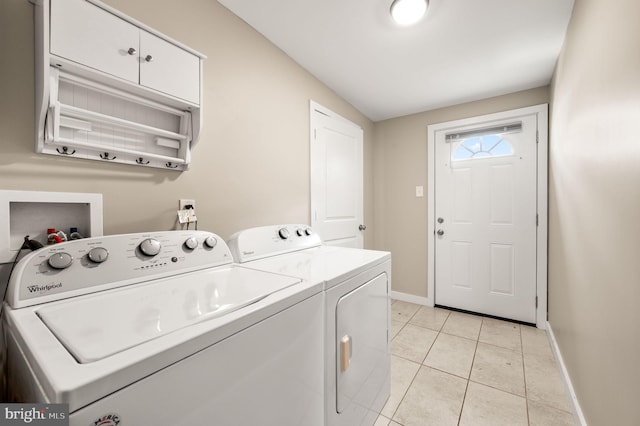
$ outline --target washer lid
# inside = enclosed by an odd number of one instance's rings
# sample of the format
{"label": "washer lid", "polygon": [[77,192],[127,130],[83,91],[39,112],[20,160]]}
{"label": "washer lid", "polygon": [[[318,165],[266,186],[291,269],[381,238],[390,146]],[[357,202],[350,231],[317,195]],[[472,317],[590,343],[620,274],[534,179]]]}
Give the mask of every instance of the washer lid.
{"label": "washer lid", "polygon": [[149,282],[135,287],[101,293],[48,306],[37,311],[38,316],[79,363],[94,362],[143,343],[197,323],[221,316],[256,302],[275,292],[299,283],[299,279],[242,268],[226,267],[191,273]]}

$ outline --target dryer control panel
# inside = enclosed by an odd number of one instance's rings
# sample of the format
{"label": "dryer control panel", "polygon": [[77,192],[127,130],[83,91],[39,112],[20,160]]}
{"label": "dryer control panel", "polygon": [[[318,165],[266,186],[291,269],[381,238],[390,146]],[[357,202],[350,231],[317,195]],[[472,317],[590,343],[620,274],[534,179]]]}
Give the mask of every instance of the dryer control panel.
{"label": "dryer control panel", "polygon": [[161,232],[115,235],[75,240],[45,247],[27,255],[17,264],[11,277],[8,290],[7,300],[12,309],[81,295],[174,275],[233,263],[232,256],[227,244],[218,236],[210,232],[202,231],[166,231]]}
{"label": "dryer control panel", "polygon": [[279,225],[258,227],[246,229],[233,234],[227,242],[236,262],[241,263],[281,254],[302,250],[322,245],[321,237],[308,225],[300,224],[289,224],[287,225]]}

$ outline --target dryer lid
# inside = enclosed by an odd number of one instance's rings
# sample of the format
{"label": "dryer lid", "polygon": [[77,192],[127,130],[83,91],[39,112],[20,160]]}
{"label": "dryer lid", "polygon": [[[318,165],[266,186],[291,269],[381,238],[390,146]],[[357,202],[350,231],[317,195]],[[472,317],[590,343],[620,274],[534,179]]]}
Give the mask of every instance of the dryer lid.
{"label": "dryer lid", "polygon": [[261,300],[273,293],[298,283],[299,279],[236,267],[225,267],[201,271],[153,281],[133,287],[105,292],[44,307],[37,311],[38,316],[77,361],[84,364],[96,361],[197,323],[219,317]]}

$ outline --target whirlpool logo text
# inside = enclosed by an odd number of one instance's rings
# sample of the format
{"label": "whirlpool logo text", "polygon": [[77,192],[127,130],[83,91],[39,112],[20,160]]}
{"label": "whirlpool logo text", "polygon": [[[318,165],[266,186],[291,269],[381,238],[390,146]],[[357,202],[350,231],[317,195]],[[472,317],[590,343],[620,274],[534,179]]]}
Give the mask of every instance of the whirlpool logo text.
{"label": "whirlpool logo text", "polygon": [[60,288],[62,287],[62,283],[50,283],[52,284],[40,285],[32,285],[27,287],[28,291],[31,293],[42,293],[47,292],[51,290]]}

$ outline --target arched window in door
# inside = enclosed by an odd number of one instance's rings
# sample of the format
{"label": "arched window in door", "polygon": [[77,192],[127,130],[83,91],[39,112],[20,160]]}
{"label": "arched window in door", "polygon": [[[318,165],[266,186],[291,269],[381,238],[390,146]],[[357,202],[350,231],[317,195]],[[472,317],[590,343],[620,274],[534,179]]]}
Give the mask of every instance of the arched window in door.
{"label": "arched window in door", "polygon": [[452,161],[504,156],[513,155],[514,151],[512,145],[506,140],[499,135],[493,134],[468,138],[458,145],[453,154]]}

